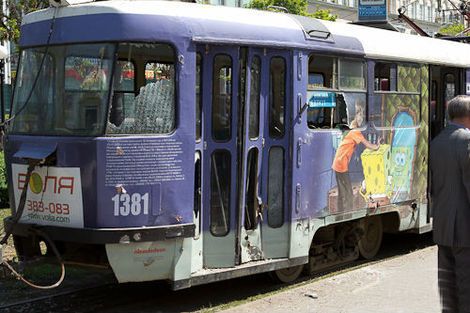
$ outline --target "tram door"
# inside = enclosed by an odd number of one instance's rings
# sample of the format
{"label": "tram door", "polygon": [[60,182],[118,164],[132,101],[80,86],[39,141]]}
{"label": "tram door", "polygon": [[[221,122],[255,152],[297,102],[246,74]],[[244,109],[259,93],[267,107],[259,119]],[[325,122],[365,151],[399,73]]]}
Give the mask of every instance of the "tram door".
{"label": "tram door", "polygon": [[291,213],[289,209],[288,192],[288,169],[290,149],[292,110],[294,106],[292,102],[292,55],[291,51],[275,50],[266,50],[264,56],[264,69],[267,73],[263,75],[264,81],[262,88],[266,96],[265,115],[263,119],[264,128],[262,164],[262,191],[264,207],[262,225],[262,245],[265,258],[279,258],[288,257],[289,249]]}
{"label": "tram door", "polygon": [[431,66],[430,70],[431,84],[431,91],[430,95],[431,99],[430,106],[430,117],[431,139],[438,135],[441,130],[446,126],[448,117],[446,115],[447,102],[457,95],[462,93],[462,70],[455,68],[436,66]]}
{"label": "tram door", "polygon": [[290,96],[290,52],[275,50],[250,48],[241,50],[242,74],[241,93],[245,100],[240,103],[240,120],[244,121],[239,127],[241,143],[241,165],[239,177],[244,177],[240,183],[239,213],[241,229],[239,238],[241,263],[263,259],[287,257],[289,249],[289,225],[287,221],[289,216],[287,198],[287,159],[289,143],[289,124],[288,100]]}
{"label": "tram door", "polygon": [[231,267],[236,265],[236,254],[238,230],[237,211],[237,159],[238,155],[237,142],[238,109],[239,75],[239,51],[237,47],[215,46],[206,46],[199,47],[198,51],[202,58],[202,84],[203,140],[202,200],[203,204],[202,212],[203,226],[203,259],[204,267],[210,268],[223,267]]}
{"label": "tram door", "polygon": [[287,257],[289,235],[288,231],[287,188],[287,164],[289,133],[287,102],[290,96],[289,53],[257,49],[220,46],[202,46],[197,50],[202,57],[203,165],[202,178],[203,200],[203,240],[204,266],[208,268],[221,267],[229,267],[242,263],[266,258]]}

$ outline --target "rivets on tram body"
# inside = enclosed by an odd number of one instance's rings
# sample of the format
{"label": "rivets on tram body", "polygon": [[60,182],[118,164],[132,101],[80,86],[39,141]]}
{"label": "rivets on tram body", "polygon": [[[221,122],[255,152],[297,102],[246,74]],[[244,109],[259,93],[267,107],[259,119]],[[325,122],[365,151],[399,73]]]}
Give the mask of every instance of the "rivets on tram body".
{"label": "rivets on tram body", "polygon": [[142,237],[141,233],[135,233],[133,236],[134,241],[139,241],[143,238]]}
{"label": "rivets on tram body", "polygon": [[120,244],[129,244],[130,242],[130,237],[127,235],[125,235],[121,237],[119,241]]}
{"label": "rivets on tram body", "polygon": [[124,155],[124,151],[122,147],[118,146],[117,148],[116,146],[116,155],[120,156]]}

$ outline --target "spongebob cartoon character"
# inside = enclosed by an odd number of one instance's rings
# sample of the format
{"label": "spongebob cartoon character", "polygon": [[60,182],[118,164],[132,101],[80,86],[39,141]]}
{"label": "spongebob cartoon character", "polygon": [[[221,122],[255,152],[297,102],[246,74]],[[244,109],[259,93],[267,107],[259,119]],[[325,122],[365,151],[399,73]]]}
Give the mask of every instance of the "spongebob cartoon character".
{"label": "spongebob cartoon character", "polygon": [[392,149],[391,166],[391,170],[394,202],[403,200],[407,198],[410,191],[411,184],[412,162],[412,148],[408,146],[394,146]]}
{"label": "spongebob cartoon character", "polygon": [[367,201],[374,198],[384,198],[390,196],[391,190],[389,182],[390,170],[390,159],[391,155],[390,150],[390,145],[383,143],[377,151],[373,151],[367,148],[361,155],[361,157],[364,173],[364,180],[361,192]]}

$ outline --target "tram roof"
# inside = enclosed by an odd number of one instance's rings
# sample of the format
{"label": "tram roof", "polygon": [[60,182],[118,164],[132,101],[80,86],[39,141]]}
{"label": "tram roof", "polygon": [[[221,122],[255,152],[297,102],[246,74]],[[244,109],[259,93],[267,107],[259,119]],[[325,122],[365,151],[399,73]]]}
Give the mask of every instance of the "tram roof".
{"label": "tram roof", "polygon": [[451,41],[401,33],[392,31],[363,26],[332,22],[321,21],[333,34],[357,38],[361,43],[364,49],[366,56],[370,58],[383,59],[399,61],[414,62],[462,67],[470,67],[470,45]]}
{"label": "tram roof", "polygon": [[[160,40],[164,37],[169,40],[179,37],[189,39],[197,42],[245,44],[276,47],[295,47],[315,50],[319,52],[336,52],[357,55],[364,55],[371,58],[446,65],[451,66],[470,67],[470,45],[442,40],[428,38],[344,23],[323,21],[279,13],[247,9],[167,1],[123,0],[111,0],[61,7],[56,13],[56,27],[60,27],[61,31],[53,33],[50,42],[56,44],[71,42],[88,42],[108,40]],[[29,46],[46,44],[51,20],[55,9],[51,8],[27,15],[23,21],[23,30],[20,45]],[[310,37],[306,32],[311,29],[330,33],[325,39],[317,36]]]}
{"label": "tram roof", "polygon": [[[197,42],[237,44],[284,48],[289,47],[307,48],[314,47],[320,51],[332,51],[349,54],[364,55],[362,46],[356,38],[339,35],[323,39],[318,37],[308,41],[299,20],[287,14],[248,9],[168,1],[124,0],[112,0],[73,5],[57,9],[55,26],[62,29],[58,32],[54,32],[50,41],[53,45],[68,42],[84,42],[99,41],[99,37],[109,40],[159,40],[166,39],[174,41],[180,36]],[[47,41],[50,23],[54,13],[54,7],[29,14],[23,19],[22,34],[20,45],[25,46],[44,45]],[[319,29],[325,29],[322,23],[315,19],[311,19]],[[86,25],[94,31],[87,33],[80,24]],[[77,21],[80,16],[85,22]],[[41,28],[37,26],[43,24]]]}

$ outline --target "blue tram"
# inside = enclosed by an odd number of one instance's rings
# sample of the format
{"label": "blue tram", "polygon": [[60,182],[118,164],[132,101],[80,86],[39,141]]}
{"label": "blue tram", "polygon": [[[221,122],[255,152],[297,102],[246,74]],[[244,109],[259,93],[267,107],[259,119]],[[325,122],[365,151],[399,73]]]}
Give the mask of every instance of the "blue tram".
{"label": "blue tram", "polygon": [[46,233],[66,261],[110,265],[119,282],[158,280],[169,280],[174,289],[271,270],[280,281],[293,281],[306,267],[310,272],[361,257],[373,258],[379,249],[383,232],[413,231],[422,233],[431,229],[427,195],[428,177],[428,142],[445,124],[445,104],[452,96],[469,91],[470,46],[358,26],[323,21],[281,13],[163,1],[104,1],[51,8],[25,16],[20,40],[21,54],[5,146],[12,211],[22,215],[18,222],[7,218],[19,256],[26,258],[39,254],[40,236],[35,235],[34,228]]}

